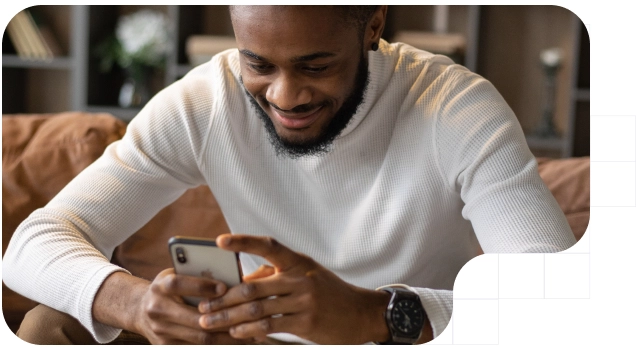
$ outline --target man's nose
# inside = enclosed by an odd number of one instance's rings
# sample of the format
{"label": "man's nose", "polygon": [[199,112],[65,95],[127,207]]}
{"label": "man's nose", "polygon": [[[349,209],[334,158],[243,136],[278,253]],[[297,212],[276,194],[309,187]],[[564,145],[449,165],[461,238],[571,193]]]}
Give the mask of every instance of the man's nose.
{"label": "man's nose", "polygon": [[266,99],[280,109],[288,111],[298,106],[309,104],[312,98],[310,88],[304,84],[303,80],[291,74],[280,73],[274,80],[267,89]]}

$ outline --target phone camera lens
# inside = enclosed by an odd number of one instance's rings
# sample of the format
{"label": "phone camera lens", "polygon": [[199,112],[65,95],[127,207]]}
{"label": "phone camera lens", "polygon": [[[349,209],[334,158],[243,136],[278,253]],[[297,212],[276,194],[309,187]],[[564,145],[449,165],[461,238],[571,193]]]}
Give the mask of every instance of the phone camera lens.
{"label": "phone camera lens", "polygon": [[187,262],[185,254],[183,248],[178,247],[177,249],[176,247],[176,252],[177,260],[178,262],[183,264]]}

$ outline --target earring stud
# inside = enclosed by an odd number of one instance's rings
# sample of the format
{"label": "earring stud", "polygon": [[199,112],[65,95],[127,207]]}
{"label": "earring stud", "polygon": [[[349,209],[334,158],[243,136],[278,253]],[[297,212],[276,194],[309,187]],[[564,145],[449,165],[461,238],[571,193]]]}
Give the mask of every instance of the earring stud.
{"label": "earring stud", "polygon": [[376,51],[380,48],[379,47],[378,43],[374,42],[371,45],[371,46],[372,51]]}

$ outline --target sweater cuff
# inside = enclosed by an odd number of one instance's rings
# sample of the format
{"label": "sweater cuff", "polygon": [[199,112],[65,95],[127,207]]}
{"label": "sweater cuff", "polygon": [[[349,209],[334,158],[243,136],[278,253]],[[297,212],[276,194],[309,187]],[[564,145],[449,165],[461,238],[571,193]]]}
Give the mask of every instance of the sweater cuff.
{"label": "sweater cuff", "polygon": [[449,323],[452,315],[453,301],[453,292],[449,290],[438,290],[426,288],[417,288],[402,284],[392,284],[377,288],[376,290],[389,287],[406,289],[418,294],[423,307],[427,315],[433,331],[433,337],[436,338],[444,331]]}
{"label": "sweater cuff", "polygon": [[79,322],[88,330],[96,341],[102,344],[110,342],[116,339],[122,331],[121,329],[106,325],[98,322],[93,318],[92,311],[93,303],[97,292],[106,278],[111,274],[115,272],[124,272],[130,274],[128,271],[116,265],[110,264],[99,269],[87,283],[85,289],[81,292],[77,307],[78,307]]}

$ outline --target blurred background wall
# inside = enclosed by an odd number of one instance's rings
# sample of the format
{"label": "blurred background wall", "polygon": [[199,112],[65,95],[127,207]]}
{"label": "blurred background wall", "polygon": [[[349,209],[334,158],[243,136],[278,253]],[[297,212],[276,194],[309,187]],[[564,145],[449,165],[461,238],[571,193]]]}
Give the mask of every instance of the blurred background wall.
{"label": "blurred background wall", "polygon": [[[564,8],[556,6],[410,6],[390,6],[384,38],[389,41],[401,41],[432,52],[446,55],[492,82],[514,110],[527,136],[528,144],[537,156],[564,157],[589,155],[589,64],[589,39],[586,29],[577,16]],[[19,40],[28,41],[23,34],[9,33],[12,24],[5,29],[2,46],[2,113],[44,113],[77,110],[93,112],[108,112],[128,122],[143,105],[122,105],[121,96],[129,72],[116,66],[106,73],[100,68],[101,59],[96,53],[98,46],[112,37],[121,17],[149,9],[163,14],[171,25],[171,47],[162,69],[154,69],[145,83],[151,94],[181,77],[195,65],[207,60],[215,53],[234,45],[232,29],[227,6],[173,5],[141,6],[122,5],[114,6],[81,5],[65,6],[44,5],[31,7],[26,10],[35,32],[44,44],[46,54],[38,55],[27,52]],[[547,64],[545,57],[552,57]]]}

